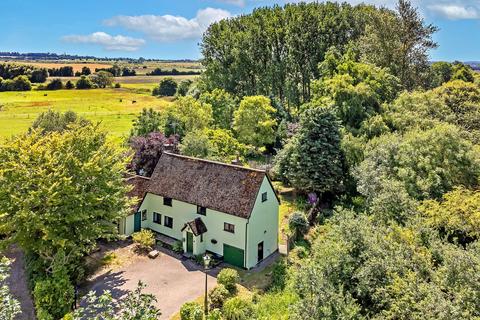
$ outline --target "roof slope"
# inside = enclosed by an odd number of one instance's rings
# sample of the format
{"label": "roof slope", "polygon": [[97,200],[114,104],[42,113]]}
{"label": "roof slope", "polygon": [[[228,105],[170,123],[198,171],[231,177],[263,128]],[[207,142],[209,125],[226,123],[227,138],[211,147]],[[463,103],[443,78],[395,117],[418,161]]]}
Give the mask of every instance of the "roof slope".
{"label": "roof slope", "polygon": [[192,221],[188,222],[187,222],[181,230],[181,231],[185,230],[186,227],[190,227],[191,230],[195,236],[198,236],[207,232],[207,228],[201,219],[202,218],[197,218]]}
{"label": "roof slope", "polygon": [[172,154],[164,153],[161,157],[151,177],[147,192],[161,196],[171,198],[244,218],[249,218],[255,204],[256,198],[263,180],[267,174],[263,171],[243,167]]}
{"label": "roof slope", "polygon": [[125,180],[127,184],[132,186],[132,189],[126,194],[130,198],[135,198],[135,202],[132,206],[132,211],[137,211],[140,206],[145,194],[147,190],[150,179],[146,177],[136,175],[128,176]]}

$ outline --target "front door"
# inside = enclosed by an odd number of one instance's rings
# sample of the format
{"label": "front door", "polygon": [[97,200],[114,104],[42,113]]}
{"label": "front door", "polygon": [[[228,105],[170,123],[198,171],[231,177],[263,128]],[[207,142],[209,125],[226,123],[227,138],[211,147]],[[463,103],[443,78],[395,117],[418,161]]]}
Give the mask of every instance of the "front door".
{"label": "front door", "polygon": [[263,261],[264,255],[264,242],[260,242],[258,245],[258,261],[259,263],[262,259]]}
{"label": "front door", "polygon": [[140,212],[136,212],[134,216],[134,232],[139,232],[141,229],[141,214]]}
{"label": "front door", "polygon": [[187,232],[187,253],[193,253],[193,234],[189,232]]}

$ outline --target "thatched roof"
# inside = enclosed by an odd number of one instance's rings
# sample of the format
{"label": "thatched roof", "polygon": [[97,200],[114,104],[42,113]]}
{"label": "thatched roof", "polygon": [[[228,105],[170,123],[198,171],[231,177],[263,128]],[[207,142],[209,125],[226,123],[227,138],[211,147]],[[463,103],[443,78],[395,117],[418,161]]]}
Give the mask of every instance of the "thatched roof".
{"label": "thatched roof", "polygon": [[187,222],[181,230],[182,232],[188,225],[192,231],[195,236],[198,236],[207,232],[207,229],[201,218],[197,218],[192,221],[188,222]]}
{"label": "thatched roof", "polygon": [[256,198],[263,180],[266,176],[266,172],[228,164],[194,158],[168,153],[163,153],[150,179],[147,192],[215,210],[244,218],[249,218],[254,206]]}
{"label": "thatched roof", "polygon": [[135,202],[132,208],[132,211],[137,211],[143,200],[144,196],[147,191],[150,178],[136,175],[128,176],[125,180],[127,184],[132,186],[132,189],[128,192],[127,196],[131,198],[135,198]]}

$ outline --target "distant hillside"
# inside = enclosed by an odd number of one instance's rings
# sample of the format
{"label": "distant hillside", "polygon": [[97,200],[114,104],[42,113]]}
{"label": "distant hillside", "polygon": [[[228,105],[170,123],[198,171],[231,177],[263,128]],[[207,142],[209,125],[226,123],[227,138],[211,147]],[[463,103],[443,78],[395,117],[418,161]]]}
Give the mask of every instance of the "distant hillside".
{"label": "distant hillside", "polygon": [[478,61],[468,61],[463,63],[465,63],[465,64],[470,66],[473,69],[477,71],[480,71],[480,62]]}
{"label": "distant hillside", "polygon": [[123,61],[143,63],[145,61],[175,62],[196,62],[196,60],[186,59],[171,60],[153,59],[137,58],[139,59],[128,58],[122,57],[112,58],[104,57],[86,56],[65,54],[47,53],[30,53],[8,52],[0,52],[0,59],[17,60],[33,60],[52,61],[75,60],[83,60],[106,61]]}

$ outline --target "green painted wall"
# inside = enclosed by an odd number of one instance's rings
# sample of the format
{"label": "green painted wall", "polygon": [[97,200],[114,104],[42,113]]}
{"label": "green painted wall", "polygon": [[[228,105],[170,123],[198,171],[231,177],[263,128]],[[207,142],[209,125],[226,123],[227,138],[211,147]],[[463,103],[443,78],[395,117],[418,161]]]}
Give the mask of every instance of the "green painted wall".
{"label": "green painted wall", "polygon": [[[257,264],[258,258],[258,244],[263,241],[264,243],[264,258],[266,258],[273,253],[278,250],[279,210],[279,203],[271,186],[267,178],[265,178],[261,186],[260,191],[257,197],[255,205],[248,224],[248,231],[246,257],[246,267],[249,268],[253,267]],[[262,203],[262,193],[267,192],[267,201]]]}
{"label": "green painted wall", "polygon": [[[259,242],[264,241],[264,259],[278,249],[278,231],[279,225],[278,216],[279,204],[274,192],[266,177],[258,193],[254,209],[249,220],[213,210],[207,209],[206,216],[198,215],[196,205],[190,204],[173,199],[171,207],[163,205],[163,197],[152,194],[147,194],[138,211],[147,210],[147,219],[142,222],[142,228],[149,228],[176,239],[183,241],[185,251],[186,245],[185,232],[181,231],[185,223],[200,217],[206,225],[208,230],[203,236],[203,242],[200,242],[200,236],[194,238],[194,254],[201,254],[206,250],[223,256],[223,244],[245,250],[245,268],[251,268],[257,264],[257,247]],[[129,215],[125,221],[125,235],[132,235],[134,226],[134,215]],[[224,222],[235,225],[235,234],[224,231]],[[165,215],[173,218],[173,228],[168,228],[164,226]],[[162,215],[162,225],[153,222],[153,211]],[[262,203],[262,192],[267,192],[267,201]],[[216,240],[215,245],[211,240]]]}
{"label": "green painted wall", "polygon": [[[147,194],[139,210],[147,209],[147,220],[142,222],[142,227],[151,229],[176,239],[183,240],[183,233],[181,230],[185,223],[193,220],[198,217],[202,219],[206,226],[208,231],[204,234],[203,239],[205,249],[218,254],[223,255],[223,243],[243,249],[245,245],[245,228],[247,220],[242,218],[208,209],[206,216],[197,215],[197,206],[173,199],[171,207],[163,205],[163,197],[151,194]],[[162,226],[153,222],[153,211],[162,214]],[[224,222],[230,223],[235,225],[235,234],[224,231]],[[163,225],[165,216],[169,216],[173,218],[173,228],[168,228]],[[194,244],[200,241],[200,237],[194,237]],[[216,240],[216,245],[211,242],[212,238]],[[133,225],[132,227],[127,229],[133,231]],[[130,222],[133,224],[133,218]]]}

